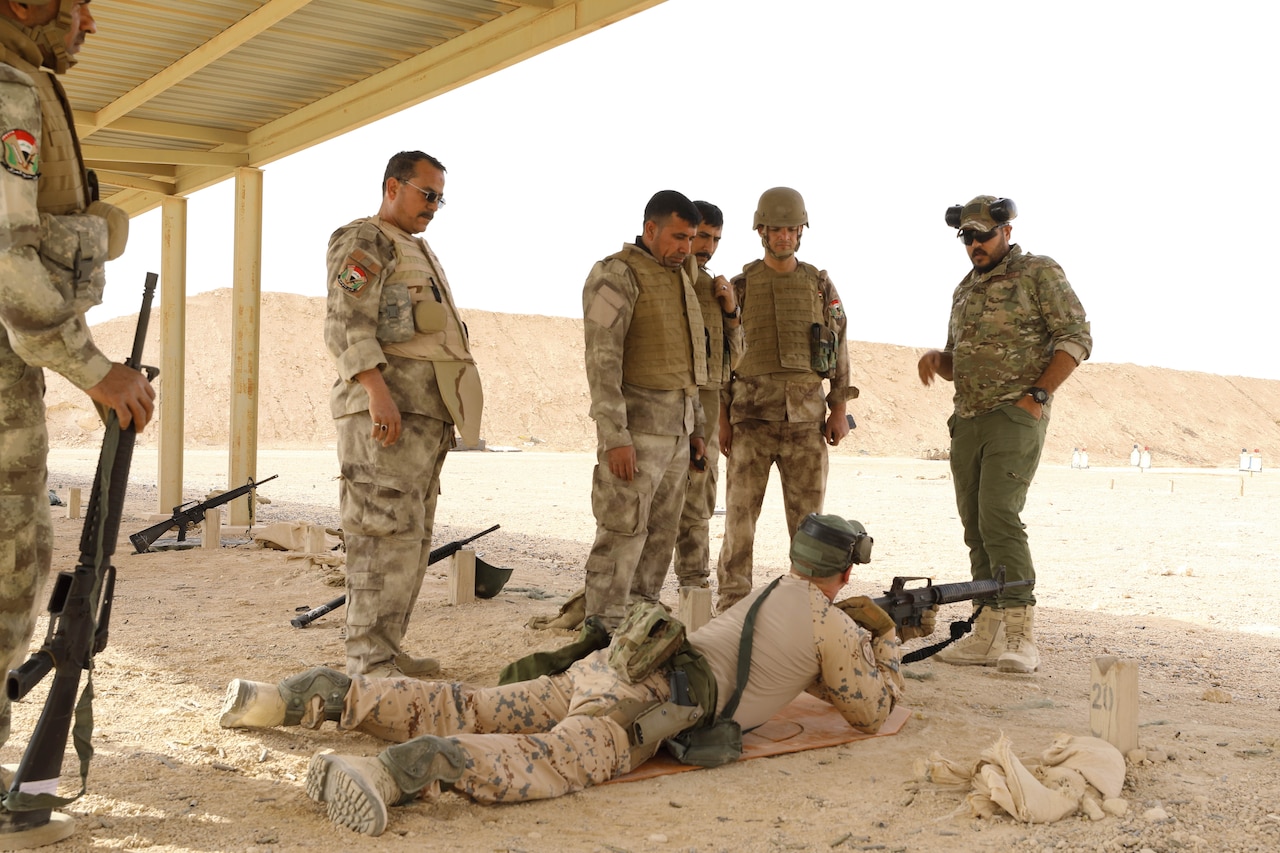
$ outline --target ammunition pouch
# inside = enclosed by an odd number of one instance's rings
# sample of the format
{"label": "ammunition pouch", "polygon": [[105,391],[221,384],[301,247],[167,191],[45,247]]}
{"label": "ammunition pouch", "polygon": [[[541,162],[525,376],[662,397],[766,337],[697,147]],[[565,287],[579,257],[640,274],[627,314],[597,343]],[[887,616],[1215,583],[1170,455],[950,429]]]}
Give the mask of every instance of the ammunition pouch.
{"label": "ammunition pouch", "polygon": [[834,373],[838,358],[838,339],[835,331],[820,323],[812,323],[810,333],[810,367],[823,378],[830,378]]}
{"label": "ammunition pouch", "polygon": [[413,307],[413,316],[414,326],[417,332],[428,334],[443,332],[446,328],[447,314],[445,307],[442,302],[432,297],[415,303]]}
{"label": "ammunition pouch", "polygon": [[62,215],[41,214],[42,237],[39,249],[40,258],[52,281],[64,298],[82,311],[101,303],[105,284],[105,263],[108,258],[109,232],[107,220],[97,215],[76,214]]}
{"label": "ammunition pouch", "polygon": [[412,339],[415,335],[413,306],[410,293],[407,285],[396,282],[389,282],[383,285],[380,301],[376,336],[379,341],[385,343],[403,343]]}
{"label": "ammunition pouch", "polygon": [[614,633],[609,648],[608,660],[611,667],[624,682],[634,684],[646,678],[679,652],[685,641],[685,626],[671,615],[659,603],[637,601],[630,606],[624,619]]}
{"label": "ammunition pouch", "polygon": [[715,721],[709,725],[685,731],[667,740],[667,748],[676,759],[684,764],[706,767],[714,767],[738,761],[742,753],[742,731],[740,725],[732,718],[723,718]]}

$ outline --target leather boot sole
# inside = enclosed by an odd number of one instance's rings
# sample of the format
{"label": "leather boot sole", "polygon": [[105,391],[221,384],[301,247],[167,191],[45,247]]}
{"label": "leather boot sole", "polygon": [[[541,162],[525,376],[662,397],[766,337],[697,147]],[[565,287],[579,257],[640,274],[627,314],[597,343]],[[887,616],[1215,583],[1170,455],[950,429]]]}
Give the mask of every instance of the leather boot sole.
{"label": "leather boot sole", "polygon": [[360,773],[350,766],[340,755],[321,754],[313,757],[308,769],[306,784],[307,795],[312,799],[326,804],[327,815],[331,822],[369,836],[379,836],[385,831],[388,820],[387,808],[376,788]]}

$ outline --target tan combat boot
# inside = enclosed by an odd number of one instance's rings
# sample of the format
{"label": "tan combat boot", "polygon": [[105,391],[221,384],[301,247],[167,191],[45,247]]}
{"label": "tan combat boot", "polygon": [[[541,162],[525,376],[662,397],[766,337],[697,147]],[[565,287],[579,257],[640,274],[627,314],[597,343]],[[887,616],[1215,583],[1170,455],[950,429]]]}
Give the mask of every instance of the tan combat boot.
{"label": "tan combat boot", "polygon": [[219,724],[225,728],[291,726],[303,724],[316,729],[323,721],[340,719],[350,682],[349,677],[333,669],[318,667],[290,677],[275,685],[235,678],[229,683]]}
{"label": "tan combat boot", "polygon": [[430,657],[414,657],[402,652],[394,658],[394,663],[405,676],[419,679],[437,675],[441,670],[441,665],[438,660]]}
{"label": "tan combat boot", "polygon": [[1034,673],[1039,667],[1039,654],[1033,638],[1034,606],[1029,605],[1016,608],[1008,608],[1004,611],[1005,619],[1006,640],[1003,653],[999,655],[997,666],[998,671],[1008,673]]}
{"label": "tan combat boot", "polygon": [[939,652],[936,657],[945,663],[957,665],[995,666],[1001,654],[1005,649],[1005,634],[1004,615],[1007,611],[998,610],[990,606],[985,606],[977,618],[969,635]]}
{"label": "tan combat boot", "polygon": [[309,766],[305,784],[307,794],[314,800],[326,804],[328,817],[334,823],[371,836],[381,835],[388,823],[388,806],[402,805],[413,801],[421,790],[434,782],[455,782],[460,779],[467,758],[455,741],[431,735],[425,735],[387,749],[374,758],[323,753],[314,756]]}

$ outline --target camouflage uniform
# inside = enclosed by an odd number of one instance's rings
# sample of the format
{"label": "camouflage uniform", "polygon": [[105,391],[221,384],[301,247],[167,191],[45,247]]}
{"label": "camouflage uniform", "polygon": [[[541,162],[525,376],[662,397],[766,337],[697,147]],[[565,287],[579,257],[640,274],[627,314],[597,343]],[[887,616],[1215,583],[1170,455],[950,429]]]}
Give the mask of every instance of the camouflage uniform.
{"label": "camouflage uniform", "polygon": [[[792,537],[806,514],[822,512],[828,468],[828,449],[822,432],[830,405],[836,405],[852,397],[846,330],[847,321],[839,295],[826,272],[802,262],[792,274],[776,273],[757,260],[732,281],[742,310],[741,324],[745,334],[744,355],[734,370],[728,396],[733,439],[726,472],[726,527],[717,569],[718,589],[717,609],[723,612],[752,589],[754,536],[772,465],[777,465],[782,486],[788,532]],[[810,328],[820,322],[837,332],[837,363],[829,379],[830,391],[824,396],[821,376],[810,367]]]}
{"label": "camouflage uniform", "polygon": [[[1092,341],[1085,311],[1059,265],[1048,257],[1026,254],[1014,243],[1004,260],[985,274],[972,269],[955,289],[946,350],[952,355],[955,411],[948,423],[952,438],[951,463],[959,513],[970,552],[972,577],[976,580],[991,579],[995,566],[1004,565],[1008,581],[1036,578],[1021,516],[1030,483],[1036,473],[1051,413],[1051,401],[1045,404],[1039,421],[1015,404],[1040,377],[1056,350],[1064,350],[1080,363],[1089,357]],[[999,608],[1015,608],[1036,603],[1031,586],[1008,590],[998,601]]]}
{"label": "camouflage uniform", "polygon": [[[624,615],[630,590],[659,588],[670,564],[686,483],[690,435],[702,435],[705,426],[696,388],[706,380],[705,346],[702,320],[690,278],[684,269],[668,269],[657,262],[638,240],[594,266],[583,289],[586,373],[591,393],[590,414],[597,427],[598,461],[593,474],[592,507],[597,523],[596,537],[586,564],[586,616],[599,616],[607,630],[615,629]],[[616,477],[609,469],[607,451],[631,445],[636,453],[636,476],[629,482]],[[643,567],[647,575],[637,578],[638,567]]]}
{"label": "camouflage uniform", "polygon": [[[108,243],[107,221],[96,213],[111,207],[100,203],[90,215],[87,174],[79,157],[70,108],[58,79],[42,69],[42,51],[11,21],[0,17],[0,326],[0,544],[0,664],[6,672],[25,658],[34,624],[37,597],[51,568],[52,532],[47,483],[47,438],[42,367],[54,370],[84,391],[100,383],[111,369],[111,361],[95,346],[83,313],[101,300]],[[0,692],[0,745],[9,735],[10,708],[7,696]],[[82,263],[79,275],[73,273],[77,252]]]}
{"label": "camouflage uniform", "polygon": [[[706,422],[705,468],[701,471],[691,469],[688,474],[685,502],[679,522],[675,547],[675,571],[680,586],[704,587],[708,585],[710,552],[709,519],[713,516],[716,500],[719,469],[719,417],[722,391],[727,385],[732,365],[742,353],[743,334],[741,325],[730,328],[720,303],[713,294],[714,278],[704,269],[699,269],[695,287],[705,328],[707,347],[707,383],[698,391]],[[641,591],[645,598],[656,600],[660,589]]]}
{"label": "camouflage uniform", "polygon": [[[426,734],[447,737],[461,747],[466,757],[465,769],[453,789],[483,803],[515,802],[561,796],[611,779],[631,768],[630,746],[624,725],[641,705],[669,699],[668,671],[664,668],[633,685],[625,682],[608,666],[608,650],[600,650],[577,662],[562,674],[503,686],[483,688],[457,683],[393,679],[353,678],[338,725],[340,729],[358,731],[401,743]],[[762,605],[754,636],[751,673],[735,718],[745,730],[763,723],[805,690],[832,704],[856,730],[877,732],[901,695],[897,639],[873,637],[837,608],[809,581],[788,575]],[[719,706],[728,701],[736,681],[737,656],[746,606],[716,619],[689,637],[690,645],[707,659],[717,683]],[[798,628],[808,617],[810,631]]]}
{"label": "camouflage uniform", "polygon": [[[353,676],[396,658],[402,651],[401,645],[428,564],[441,469],[454,438],[455,417],[442,394],[437,374],[448,366],[464,365],[474,369],[466,334],[438,259],[425,242],[374,216],[354,221],[333,233],[328,248],[328,292],[324,338],[339,371],[331,393],[331,410],[337,424],[342,524],[347,552],[346,666]],[[387,448],[370,438],[369,396],[354,376],[370,368],[379,368],[403,420],[399,441]]]}

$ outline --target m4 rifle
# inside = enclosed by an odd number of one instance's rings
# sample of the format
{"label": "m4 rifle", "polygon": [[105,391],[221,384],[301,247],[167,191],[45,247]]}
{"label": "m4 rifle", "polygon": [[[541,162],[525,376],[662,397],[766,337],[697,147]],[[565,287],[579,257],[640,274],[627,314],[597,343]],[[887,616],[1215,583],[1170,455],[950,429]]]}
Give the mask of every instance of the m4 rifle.
{"label": "m4 rifle", "polygon": [[185,541],[189,526],[203,522],[207,510],[216,508],[251,492],[264,483],[275,479],[280,475],[274,475],[263,480],[256,482],[251,478],[247,484],[228,491],[202,502],[188,502],[174,507],[172,517],[129,536],[130,540],[139,554],[148,552],[156,541],[169,530],[176,526],[178,530],[177,541]]}

